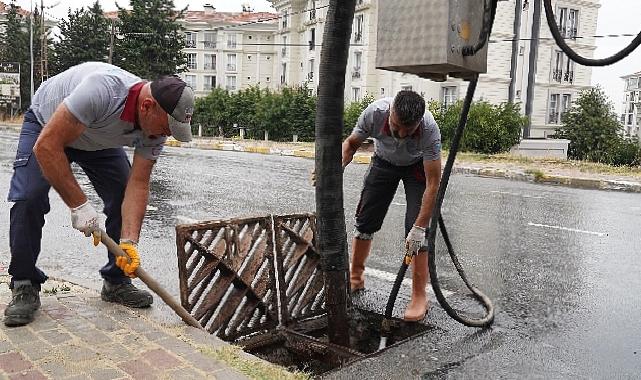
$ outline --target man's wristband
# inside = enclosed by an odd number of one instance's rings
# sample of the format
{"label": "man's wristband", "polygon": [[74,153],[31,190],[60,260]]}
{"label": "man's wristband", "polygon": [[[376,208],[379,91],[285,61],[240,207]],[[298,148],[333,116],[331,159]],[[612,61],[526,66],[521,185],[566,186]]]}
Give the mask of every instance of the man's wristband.
{"label": "man's wristband", "polygon": [[421,227],[416,225],[413,225],[414,228],[417,228],[424,232],[426,231],[426,228],[425,227]]}

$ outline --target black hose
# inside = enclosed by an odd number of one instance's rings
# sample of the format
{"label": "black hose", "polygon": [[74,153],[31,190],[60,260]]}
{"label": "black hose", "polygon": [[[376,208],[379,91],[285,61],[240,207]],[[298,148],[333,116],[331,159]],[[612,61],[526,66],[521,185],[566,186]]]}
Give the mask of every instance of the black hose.
{"label": "black hose", "polygon": [[474,46],[464,46],[462,49],[462,56],[473,56],[485,46],[489,38],[496,14],[497,6],[497,0],[484,0],[484,12],[482,25],[479,36],[477,44]]}
{"label": "black hose", "polygon": [[613,64],[621,60],[626,57],[641,45],[641,33],[638,34],[629,45],[617,53],[607,58],[599,59],[593,59],[582,57],[569,46],[568,46],[560,32],[557,24],[552,6],[551,0],[543,0],[544,4],[547,22],[553,37],[556,43],[567,56],[576,63],[586,66],[605,66]]}
{"label": "black hose", "polygon": [[[472,284],[468,280],[455,254],[442,218],[441,210],[445,195],[456,157],[467,121],[472,101],[478,82],[478,74],[470,81],[458,125],[453,138],[437,195],[434,209],[431,218],[427,240],[428,264],[432,287],[438,301],[450,317],[467,326],[474,327],[488,327],[494,321],[494,308],[490,299]],[[440,288],[438,281],[435,259],[435,243],[437,230],[439,223],[443,237],[452,260],[459,274],[468,288],[484,306],[486,310],[486,316],[480,319],[475,319],[461,316],[449,305]]]}

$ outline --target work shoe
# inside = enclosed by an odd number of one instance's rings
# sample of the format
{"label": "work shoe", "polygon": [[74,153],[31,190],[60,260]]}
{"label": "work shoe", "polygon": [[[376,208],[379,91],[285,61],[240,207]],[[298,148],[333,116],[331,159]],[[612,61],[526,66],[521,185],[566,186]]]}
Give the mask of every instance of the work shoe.
{"label": "work shoe", "polygon": [[12,300],[7,306],[4,312],[5,315],[4,322],[6,326],[20,326],[25,325],[33,321],[36,310],[40,307],[41,303],[40,304],[39,290],[32,284],[30,280],[23,280],[19,281],[14,281],[14,286],[12,290]]}
{"label": "work shoe", "polygon": [[101,293],[101,300],[108,302],[118,303],[131,308],[142,308],[149,307],[153,302],[153,297],[149,292],[136,288],[132,283],[113,284],[103,280],[103,285]]}

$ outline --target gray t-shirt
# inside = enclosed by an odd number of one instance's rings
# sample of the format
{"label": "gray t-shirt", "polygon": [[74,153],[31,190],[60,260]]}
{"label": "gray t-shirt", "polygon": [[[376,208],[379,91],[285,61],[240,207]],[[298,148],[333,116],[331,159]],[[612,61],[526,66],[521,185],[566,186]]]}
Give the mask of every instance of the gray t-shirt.
{"label": "gray t-shirt", "polygon": [[141,129],[135,127],[135,98],[127,99],[131,89],[137,84],[143,82],[141,78],[110,64],[98,62],[87,62],[73,67],[45,81],[34,95],[31,108],[39,121],[45,128],[51,117],[60,104],[64,103],[71,113],[87,128],[79,138],[69,145],[72,148],[88,151],[94,151],[125,146],[135,147],[135,153],[147,159],[156,160],[159,156],[166,138],[162,137],[152,139],[144,135]]}
{"label": "gray t-shirt", "polygon": [[352,134],[361,142],[370,137],[374,139],[375,145],[375,155],[397,166],[407,166],[423,160],[430,161],[440,159],[441,151],[441,140],[440,131],[431,113],[427,110],[416,132],[412,135],[398,141],[391,136],[388,121],[393,98],[389,97],[378,100],[369,105],[360,116]]}

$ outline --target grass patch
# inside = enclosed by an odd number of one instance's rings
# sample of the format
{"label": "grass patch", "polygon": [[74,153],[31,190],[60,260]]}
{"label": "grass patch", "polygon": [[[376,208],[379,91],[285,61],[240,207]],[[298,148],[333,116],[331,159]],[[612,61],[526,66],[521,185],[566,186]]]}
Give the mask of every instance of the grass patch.
{"label": "grass patch", "polygon": [[534,179],[536,182],[540,182],[546,178],[546,177],[545,173],[540,170],[536,169],[526,169],[525,172],[527,174],[533,175]]}
{"label": "grass patch", "polygon": [[244,352],[237,346],[230,345],[219,349],[214,350],[207,348],[200,348],[200,351],[204,354],[212,357],[231,366],[243,374],[252,379],[261,380],[269,380],[273,379],[286,380],[307,380],[311,378],[308,374],[301,372],[291,372],[282,367],[260,360],[252,360],[244,356]]}
{"label": "grass patch", "polygon": [[65,284],[62,285],[53,287],[54,288],[48,289],[44,289],[43,292],[44,294],[48,294],[55,295],[59,292],[67,292],[71,291],[71,288]]}

